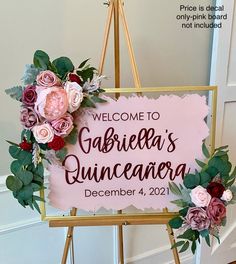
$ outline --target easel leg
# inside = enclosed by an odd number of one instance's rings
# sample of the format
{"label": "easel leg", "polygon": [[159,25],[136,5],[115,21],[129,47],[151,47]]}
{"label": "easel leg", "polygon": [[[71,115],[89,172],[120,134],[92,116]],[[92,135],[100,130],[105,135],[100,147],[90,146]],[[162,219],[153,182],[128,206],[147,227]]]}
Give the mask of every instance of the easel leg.
{"label": "easel leg", "polygon": [[[73,233],[74,227],[69,227],[67,233],[67,235],[65,243],[63,255],[62,259],[61,264],[66,264],[67,259],[70,246],[71,242],[73,242]],[[71,216],[75,216],[77,213],[77,208],[73,208],[70,213]],[[73,263],[74,264],[74,251],[72,246]]]}
{"label": "easel leg", "polygon": [[[173,230],[169,225],[168,223],[167,225],[166,225],[169,238],[171,246],[173,246],[175,244],[175,240],[173,232]],[[180,261],[178,252],[177,248],[173,248],[172,251],[174,258],[175,264],[180,264]],[[166,208],[162,211],[167,212],[168,212],[168,209]]]}
{"label": "easel leg", "polygon": [[[118,227],[118,234],[119,250],[119,262],[120,264],[124,264],[124,255],[123,240],[123,227],[124,226],[120,225]],[[122,210],[120,210],[119,209],[118,214],[122,214]]]}

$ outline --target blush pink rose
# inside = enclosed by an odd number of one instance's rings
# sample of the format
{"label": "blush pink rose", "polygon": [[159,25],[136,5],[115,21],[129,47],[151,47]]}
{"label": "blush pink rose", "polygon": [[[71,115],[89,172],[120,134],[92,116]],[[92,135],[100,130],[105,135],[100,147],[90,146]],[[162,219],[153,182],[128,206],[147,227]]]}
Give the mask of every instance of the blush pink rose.
{"label": "blush pink rose", "polygon": [[211,195],[208,193],[206,189],[199,185],[200,186],[198,186],[191,190],[190,197],[191,195],[191,201],[198,207],[205,207],[209,204],[211,199]]}
{"label": "blush pink rose", "polygon": [[68,100],[66,91],[63,88],[59,87],[51,87],[53,88],[41,90],[37,90],[38,96],[37,100],[35,104],[35,109],[37,113],[38,113],[47,120],[50,121],[57,119],[61,117],[67,112],[68,108]]}
{"label": "blush pink rose", "polygon": [[206,212],[203,208],[195,207],[191,207],[188,211],[188,212],[186,216],[186,222],[191,228],[193,230],[201,231],[209,228],[210,224],[211,223],[209,218]]}
{"label": "blush pink rose", "polygon": [[226,216],[226,208],[223,202],[218,198],[215,198],[215,197],[211,199],[210,203],[207,208],[207,214],[213,224],[219,225]]}
{"label": "blush pink rose", "polygon": [[39,123],[39,118],[38,116],[33,109],[34,108],[29,107],[25,107],[21,109],[20,114],[20,119],[21,123],[24,127],[24,128],[28,129],[32,129],[35,125]]}
{"label": "blush pink rose", "polygon": [[65,90],[67,93],[69,105],[68,111],[71,113],[75,111],[79,108],[81,103],[83,100],[83,90],[81,86],[77,83],[75,82],[71,82],[67,81],[65,84]]}
{"label": "blush pink rose", "polygon": [[54,133],[52,127],[47,123],[42,123],[44,124],[34,126],[34,128],[32,130],[34,136],[36,141],[39,143],[43,143],[44,144],[52,141],[54,137]]}
{"label": "blush pink rose", "polygon": [[74,126],[73,125],[73,116],[68,113],[67,113],[58,119],[52,121],[51,124],[51,125],[54,130],[55,135],[63,137],[65,137],[70,134]]}
{"label": "blush pink rose", "polygon": [[38,74],[36,78],[36,81],[39,86],[47,87],[51,87],[60,85],[60,80],[52,71],[46,70],[47,71],[43,71]]}

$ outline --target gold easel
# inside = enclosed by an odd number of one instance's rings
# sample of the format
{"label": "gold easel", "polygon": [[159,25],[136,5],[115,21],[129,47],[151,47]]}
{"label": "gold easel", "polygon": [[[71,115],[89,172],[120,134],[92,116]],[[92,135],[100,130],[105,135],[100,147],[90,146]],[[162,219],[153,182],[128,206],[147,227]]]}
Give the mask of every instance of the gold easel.
{"label": "gold easel", "polygon": [[[119,263],[124,264],[123,235],[123,225],[136,225],[159,224],[166,224],[171,247],[175,242],[173,231],[167,222],[173,217],[176,216],[176,213],[169,213],[166,207],[163,211],[163,213],[151,214],[142,214],[134,215],[130,214],[124,215],[120,209],[116,215],[105,216],[83,217],[83,219],[76,219],[77,212],[77,208],[72,208],[69,215],[76,218],[68,220],[61,218],[53,219],[49,220],[49,227],[68,227],[67,235],[61,264],[66,264],[67,259],[70,246],[72,243],[72,254],[73,264],[74,264],[73,232],[75,226],[93,226],[114,225],[118,226],[119,252]],[[105,29],[105,33],[99,69],[99,74],[102,74],[106,55],[109,38],[112,19],[114,19],[114,53],[115,75],[115,87],[120,89],[120,40],[119,36],[120,28],[120,19],[121,19],[123,26],[129,54],[136,93],[141,94],[139,90],[141,86],[136,62],[126,19],[124,12],[123,4],[121,0],[111,0],[106,3],[108,6],[108,15]],[[178,252],[176,248],[172,249],[175,264],[180,264]],[[120,97],[120,93],[115,93],[116,98]]]}

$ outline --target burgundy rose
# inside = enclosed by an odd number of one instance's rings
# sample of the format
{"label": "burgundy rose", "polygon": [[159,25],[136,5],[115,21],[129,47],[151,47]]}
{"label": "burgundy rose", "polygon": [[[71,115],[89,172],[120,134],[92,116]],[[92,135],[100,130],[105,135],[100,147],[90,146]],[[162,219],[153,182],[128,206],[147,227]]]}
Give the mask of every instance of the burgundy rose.
{"label": "burgundy rose", "polygon": [[224,186],[220,183],[216,182],[211,182],[207,187],[207,192],[213,197],[220,198],[225,190]]}
{"label": "burgundy rose", "polygon": [[201,231],[209,228],[210,224],[210,220],[206,212],[203,208],[197,207],[191,207],[188,211],[188,212],[186,216],[186,222],[191,228],[193,230]]}
{"label": "burgundy rose", "polygon": [[48,143],[48,147],[56,151],[57,151],[63,148],[65,144],[64,139],[59,136],[55,135],[52,141]]}
{"label": "burgundy rose", "polygon": [[24,128],[28,129],[32,129],[37,123],[38,125],[39,120],[38,116],[33,109],[29,107],[24,107],[26,108],[22,108],[20,112],[20,119],[21,123],[24,127]]}
{"label": "burgundy rose", "polygon": [[70,134],[74,126],[73,125],[73,116],[68,113],[65,114],[65,115],[60,118],[59,118],[55,120],[51,121],[51,125],[54,130],[55,135],[62,136],[60,137],[65,137]]}
{"label": "burgundy rose", "polygon": [[226,208],[223,202],[219,199],[214,197],[214,198],[211,199],[210,203],[207,208],[207,214],[213,224],[219,225],[225,217],[226,215]]}
{"label": "burgundy rose", "polygon": [[20,148],[26,151],[31,151],[32,149],[33,144],[26,141],[25,137],[22,142],[19,144]]}
{"label": "burgundy rose", "polygon": [[27,106],[34,106],[34,102],[35,103],[37,98],[36,87],[32,85],[28,85],[24,90],[22,96],[22,100],[23,104],[25,104]]}
{"label": "burgundy rose", "polygon": [[69,73],[68,78],[69,81],[71,82],[75,82],[79,84],[79,86],[82,82],[81,78],[76,74],[72,73]]}

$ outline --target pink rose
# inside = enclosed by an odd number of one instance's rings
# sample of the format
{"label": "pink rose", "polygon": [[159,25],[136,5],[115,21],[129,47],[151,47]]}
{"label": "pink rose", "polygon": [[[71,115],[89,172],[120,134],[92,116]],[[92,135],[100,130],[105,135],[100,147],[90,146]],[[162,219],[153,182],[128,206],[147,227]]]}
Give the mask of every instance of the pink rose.
{"label": "pink rose", "polygon": [[58,119],[52,121],[51,124],[51,125],[54,130],[55,135],[63,137],[65,137],[70,134],[74,126],[73,125],[73,117],[68,113],[67,113]]}
{"label": "pink rose", "polygon": [[37,90],[38,96],[37,100],[35,104],[35,109],[37,113],[38,113],[47,120],[50,121],[57,119],[61,117],[67,112],[68,106],[68,100],[66,91],[63,88],[59,87],[51,87],[53,88],[41,90]]}
{"label": "pink rose", "polygon": [[24,128],[28,129],[32,129],[37,123],[38,125],[39,119],[39,117],[38,116],[33,109],[33,108],[28,107],[26,108],[22,108],[20,112],[20,119],[21,123],[24,127]]}
{"label": "pink rose", "polygon": [[211,199],[211,195],[208,193],[206,189],[199,185],[200,186],[198,186],[191,190],[190,197],[191,195],[191,201],[198,207],[205,207],[209,204]]}
{"label": "pink rose", "polygon": [[34,104],[37,98],[36,87],[33,85],[28,85],[24,90],[22,96],[22,100],[23,104],[27,105],[28,106],[34,106]]}
{"label": "pink rose", "polygon": [[207,208],[207,214],[213,224],[219,225],[226,216],[226,208],[223,202],[219,199],[214,197],[214,198],[211,199],[210,203]]}
{"label": "pink rose", "polygon": [[191,228],[193,230],[201,231],[209,228],[210,224],[210,220],[207,215],[206,211],[202,208],[196,207],[191,207],[188,211],[188,212],[186,216],[186,222]]}
{"label": "pink rose", "polygon": [[48,123],[44,123],[44,124],[34,126],[34,128],[32,130],[34,136],[36,141],[39,143],[43,143],[44,144],[52,141],[54,137],[54,133],[52,128]]}
{"label": "pink rose", "polygon": [[37,76],[36,81],[39,86],[48,87],[56,86],[60,85],[60,79],[51,71],[48,70],[40,72]]}
{"label": "pink rose", "polygon": [[69,105],[68,111],[71,113],[75,111],[79,108],[81,103],[83,100],[83,90],[81,86],[77,83],[75,82],[71,82],[67,81],[64,88],[65,88],[68,97]]}

